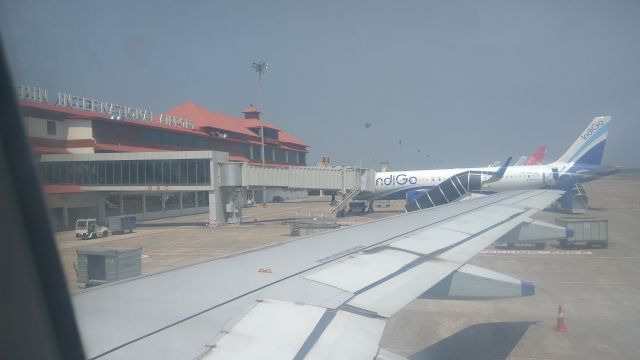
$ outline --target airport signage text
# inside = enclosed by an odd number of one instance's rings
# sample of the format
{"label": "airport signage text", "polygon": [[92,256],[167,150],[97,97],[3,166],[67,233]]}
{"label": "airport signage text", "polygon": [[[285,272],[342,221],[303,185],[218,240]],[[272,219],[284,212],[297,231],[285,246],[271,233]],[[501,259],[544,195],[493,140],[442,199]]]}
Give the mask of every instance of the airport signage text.
{"label": "airport signage text", "polygon": [[159,119],[160,123],[163,123],[168,125],[179,126],[189,129],[194,129],[195,127],[195,123],[193,120],[174,116],[162,113],[161,112]]}
{"label": "airport signage text", "polygon": [[[129,106],[111,102],[98,100],[63,92],[59,92],[55,104],[57,106],[87,111],[104,114],[115,120],[153,121],[153,113],[146,109]],[[16,95],[19,100],[26,100],[49,104],[49,93],[47,89],[40,88],[33,86],[18,85],[16,88]],[[194,129],[196,124],[194,120],[161,113],[158,120],[161,124],[171,125],[188,129]]]}
{"label": "airport signage text", "polygon": [[101,101],[90,98],[59,92],[56,105],[59,106],[93,112],[102,113],[121,120],[127,119],[131,120],[152,121],[152,112],[148,110],[105,101]]}

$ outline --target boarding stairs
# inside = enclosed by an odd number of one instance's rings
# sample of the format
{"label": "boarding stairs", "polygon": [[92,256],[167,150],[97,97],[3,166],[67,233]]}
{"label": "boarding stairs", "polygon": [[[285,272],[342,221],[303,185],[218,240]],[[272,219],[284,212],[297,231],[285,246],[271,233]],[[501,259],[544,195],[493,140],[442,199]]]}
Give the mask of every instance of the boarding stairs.
{"label": "boarding stairs", "polygon": [[338,203],[334,205],[330,211],[331,214],[340,213],[340,211],[345,209],[349,204],[361,191],[360,189],[352,189],[347,192],[344,196]]}

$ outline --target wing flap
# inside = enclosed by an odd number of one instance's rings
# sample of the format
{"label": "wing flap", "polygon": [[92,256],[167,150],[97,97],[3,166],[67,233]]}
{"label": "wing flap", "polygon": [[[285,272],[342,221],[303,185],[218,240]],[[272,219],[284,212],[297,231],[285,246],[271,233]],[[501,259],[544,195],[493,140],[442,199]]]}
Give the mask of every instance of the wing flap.
{"label": "wing flap", "polygon": [[521,213],[525,211],[526,209],[518,206],[494,204],[486,208],[485,211],[477,213],[475,215],[492,219],[499,220],[505,220],[516,215]]}
{"label": "wing flap", "polygon": [[347,303],[349,306],[360,309],[386,317],[390,317],[427,290],[436,284],[445,277],[459,268],[461,264],[449,261],[445,261],[433,260],[424,262],[372,288],[357,295]]}
{"label": "wing flap", "polygon": [[468,235],[472,235],[487,228],[495,224],[496,220],[485,217],[480,216],[473,214],[467,214],[446,222],[439,225],[436,227],[446,229],[467,233]]}
{"label": "wing flap", "polygon": [[362,316],[343,311],[338,311],[331,322],[313,346],[308,354],[304,359],[320,360],[323,359],[352,359],[356,360],[360,359],[365,360],[373,359],[378,351],[378,344],[385,327],[386,321],[379,319]]}
{"label": "wing flap", "polygon": [[359,254],[315,272],[304,277],[307,279],[315,281],[354,293],[363,288],[393,273],[418,258],[418,256],[407,252],[388,249],[370,254]]}
{"label": "wing flap", "polygon": [[458,217],[452,220],[439,225],[437,227],[466,233],[472,235],[484,230],[494,225],[499,222],[503,221],[522,213],[527,210],[519,206],[494,204],[481,209],[483,211],[478,211]]}
{"label": "wing flap", "polygon": [[529,210],[514,218],[495,226],[452,249],[446,251],[438,256],[439,259],[463,264],[468,261],[474,256],[515,227],[530,215],[536,212],[536,210]]}
{"label": "wing flap", "polygon": [[565,192],[557,190],[533,190],[535,191],[526,192],[515,196],[505,200],[503,202],[507,204],[511,204],[524,207],[542,210],[548,206],[560,197]]}
{"label": "wing flap", "polygon": [[400,240],[394,242],[389,245],[390,247],[427,255],[436,251],[455,244],[470,236],[469,234],[453,230],[434,227],[408,235]]}
{"label": "wing flap", "polygon": [[294,358],[325,312],[325,308],[277,300],[262,300],[228,332],[218,340],[208,353],[204,355],[201,359],[273,359]]}

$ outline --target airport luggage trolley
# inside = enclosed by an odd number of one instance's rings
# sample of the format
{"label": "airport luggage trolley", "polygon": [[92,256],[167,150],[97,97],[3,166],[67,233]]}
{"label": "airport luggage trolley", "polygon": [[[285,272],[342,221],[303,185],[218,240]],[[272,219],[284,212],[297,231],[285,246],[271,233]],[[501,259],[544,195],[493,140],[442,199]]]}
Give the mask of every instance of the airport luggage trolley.
{"label": "airport luggage trolley", "polygon": [[608,247],[608,219],[588,218],[556,218],[555,223],[557,225],[565,227],[573,231],[573,235],[564,239],[559,240],[560,246],[561,248],[565,249],[571,245],[580,243],[585,244],[588,246],[597,245],[604,249]]}

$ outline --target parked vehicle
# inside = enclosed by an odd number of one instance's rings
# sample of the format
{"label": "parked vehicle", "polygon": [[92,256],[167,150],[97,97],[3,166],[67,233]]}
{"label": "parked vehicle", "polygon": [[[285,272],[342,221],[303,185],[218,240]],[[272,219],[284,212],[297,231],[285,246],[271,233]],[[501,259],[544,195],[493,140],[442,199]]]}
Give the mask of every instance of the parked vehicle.
{"label": "parked vehicle", "polygon": [[94,239],[100,237],[107,237],[109,234],[109,230],[107,227],[99,225],[95,219],[77,219],[75,229],[75,234],[76,238],[85,239]]}

